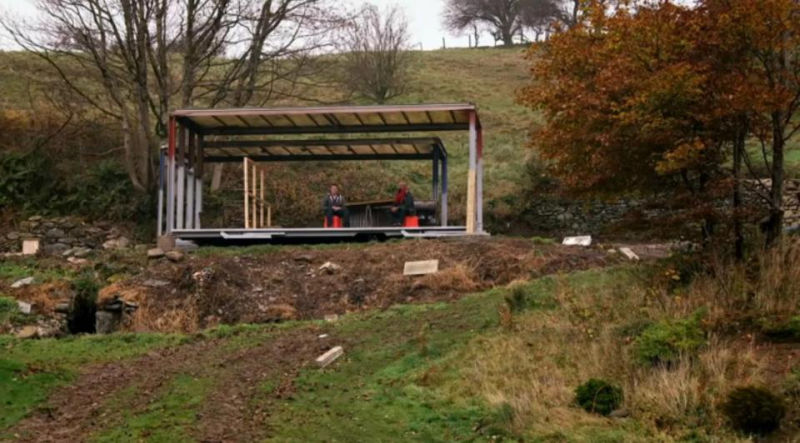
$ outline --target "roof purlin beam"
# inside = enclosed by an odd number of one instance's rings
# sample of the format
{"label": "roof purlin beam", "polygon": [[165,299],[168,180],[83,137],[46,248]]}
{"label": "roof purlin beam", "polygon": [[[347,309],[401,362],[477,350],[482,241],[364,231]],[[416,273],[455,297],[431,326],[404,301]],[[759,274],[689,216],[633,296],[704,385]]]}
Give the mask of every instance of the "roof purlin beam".
{"label": "roof purlin beam", "polygon": [[[351,160],[355,161],[376,160],[428,160],[432,158],[432,154],[372,154],[344,155],[340,154],[324,155],[307,154],[305,155],[296,155],[266,156],[254,155],[248,156],[249,159],[259,162],[278,162],[301,161],[346,161]],[[204,161],[208,163],[215,163],[236,162],[241,161],[241,157],[217,156],[205,157]]]}
{"label": "roof purlin beam", "polygon": [[451,124],[428,124],[406,125],[380,125],[358,126],[322,127],[285,127],[263,128],[240,128],[235,127],[219,128],[205,128],[202,132],[206,135],[259,135],[282,134],[312,134],[335,133],[369,133],[392,132],[412,132],[445,131],[465,130],[469,128],[469,123],[453,123]]}
{"label": "roof purlin beam", "polygon": [[210,148],[267,146],[304,146],[327,145],[340,145],[344,144],[355,145],[365,145],[379,143],[412,144],[414,143],[431,145],[436,144],[441,144],[441,140],[435,137],[422,137],[402,138],[382,137],[380,138],[337,139],[321,140],[315,139],[293,140],[236,140],[214,141],[205,141],[204,146]]}

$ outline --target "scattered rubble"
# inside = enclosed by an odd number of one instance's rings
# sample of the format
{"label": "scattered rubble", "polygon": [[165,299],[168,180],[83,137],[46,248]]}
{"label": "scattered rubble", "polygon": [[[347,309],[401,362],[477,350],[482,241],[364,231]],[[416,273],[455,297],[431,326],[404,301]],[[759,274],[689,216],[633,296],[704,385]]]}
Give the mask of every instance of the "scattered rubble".
{"label": "scattered rubble", "polygon": [[573,236],[571,237],[565,237],[562,242],[562,245],[571,246],[590,246],[592,242],[592,236]]}
{"label": "scattered rubble", "polygon": [[40,239],[25,239],[22,243],[22,255],[34,255],[39,253],[40,249]]}
{"label": "scattered rubble", "polygon": [[623,408],[612,411],[608,416],[610,418],[625,418],[629,416],[630,416],[630,411],[624,408]]}
{"label": "scattered rubble", "polygon": [[103,249],[109,250],[122,249],[126,248],[130,245],[130,241],[126,237],[122,236],[121,237],[109,239],[102,244]]}
{"label": "scattered rubble", "polygon": [[30,276],[32,277],[27,277],[16,281],[10,286],[11,288],[16,289],[33,284],[35,280],[34,277]]}
{"label": "scattered rubble", "polygon": [[319,267],[319,270],[324,272],[328,274],[333,274],[338,271],[342,270],[341,266],[332,262],[328,261]]}
{"label": "scattered rubble", "polygon": [[18,307],[20,311],[24,314],[30,314],[32,309],[32,304],[19,300],[17,300]]}
{"label": "scattered rubble", "polygon": [[309,263],[313,261],[313,256],[309,254],[301,254],[294,257],[294,261],[300,262]]}
{"label": "scattered rubble", "polygon": [[[142,263],[146,250],[130,258],[132,277],[123,275],[101,290],[97,309],[103,312],[114,295],[139,306],[136,312],[116,325],[114,315],[102,320],[111,325],[99,324],[99,331],[114,329],[161,332],[192,332],[218,324],[257,323],[325,318],[327,322],[336,322],[346,313],[385,308],[398,303],[425,303],[457,299],[465,294],[533,276],[600,266],[620,260],[606,254],[605,248],[570,248],[553,245],[535,245],[526,239],[508,238],[494,238],[468,241],[450,240],[442,241],[432,240],[377,244],[366,247],[321,248],[287,247],[267,254],[201,255],[186,257],[181,261],[153,260],[146,266]],[[48,316],[67,313],[70,308],[63,302],[70,292],[69,286],[49,290],[37,280],[34,286],[16,290],[15,296],[33,304],[37,314]],[[421,250],[431,259],[438,262],[438,272],[410,278],[403,275],[404,263],[415,261]],[[637,246],[642,259],[650,258],[654,252]]]}
{"label": "scattered rubble", "polygon": [[423,261],[411,261],[405,262],[404,266],[403,275],[409,276],[410,275],[419,275],[432,274],[438,272],[439,268],[439,260],[427,260]]}
{"label": "scattered rubble", "polygon": [[622,247],[618,250],[630,260],[632,260],[636,261],[640,260],[640,257],[629,248],[627,247]]}
{"label": "scattered rubble", "polygon": [[266,315],[268,319],[275,321],[283,321],[294,320],[298,318],[297,312],[296,308],[291,305],[287,304],[278,304],[274,305],[270,305],[265,307],[263,311]]}
{"label": "scattered rubble", "polygon": [[142,285],[149,287],[156,288],[165,287],[170,285],[169,281],[154,279],[147,279],[142,282]]}
{"label": "scattered rubble", "polygon": [[320,356],[315,360],[316,364],[321,368],[324,368],[332,363],[336,360],[343,355],[343,350],[342,346],[335,346]]}
{"label": "scattered rubble", "polygon": [[174,262],[179,262],[183,260],[184,256],[184,254],[180,251],[176,249],[177,250],[172,250],[165,253],[166,258],[171,261]]}
{"label": "scattered rubble", "polygon": [[80,266],[86,265],[90,261],[84,258],[70,257],[66,259],[69,263]]}
{"label": "scattered rubble", "polygon": [[150,259],[156,259],[161,258],[165,256],[165,253],[162,249],[158,248],[152,248],[147,251],[147,258]]}
{"label": "scattered rubble", "polygon": [[38,327],[34,325],[27,325],[18,330],[15,336],[20,339],[29,339],[38,337]]}
{"label": "scattered rubble", "polygon": [[109,334],[119,330],[125,315],[130,315],[138,309],[139,304],[122,299],[117,293],[112,298],[104,300],[98,304],[97,310],[95,316],[95,332],[98,334]]}

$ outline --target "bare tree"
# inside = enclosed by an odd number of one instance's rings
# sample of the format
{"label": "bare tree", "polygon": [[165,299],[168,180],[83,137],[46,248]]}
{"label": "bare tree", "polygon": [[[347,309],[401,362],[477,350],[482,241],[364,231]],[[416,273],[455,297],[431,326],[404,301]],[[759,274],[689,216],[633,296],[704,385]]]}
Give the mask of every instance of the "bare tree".
{"label": "bare tree", "polygon": [[445,24],[448,29],[459,32],[469,29],[476,25],[488,26],[490,32],[502,41],[505,46],[513,45],[513,36],[521,30],[520,9],[520,0],[448,0],[445,10],[444,17]]}
{"label": "bare tree", "polygon": [[261,104],[275,97],[291,96],[312,53],[326,46],[324,27],[334,25],[331,12],[334,0],[115,0],[39,0],[40,20],[28,27],[3,18],[0,23],[20,46],[42,58],[57,72],[64,84],[91,106],[119,122],[123,132],[124,162],[134,186],[144,191],[154,184],[154,160],[160,137],[165,136],[167,115],[177,101],[182,106],[225,103],[236,105]]}
{"label": "bare tree", "polygon": [[[566,2],[562,2],[555,0],[531,0],[526,2],[521,10],[520,15],[521,24],[524,29],[532,30],[535,34],[534,40],[538,41],[540,36],[544,34],[546,39],[550,32],[560,23],[569,27],[573,26],[572,21],[572,13],[567,10],[569,6]],[[571,0],[578,4],[581,0]]]}
{"label": "bare tree", "polygon": [[409,60],[408,45],[409,38],[407,22],[401,10],[396,6],[391,7],[383,15],[375,6],[367,6],[352,22],[345,32],[343,53],[345,84],[351,92],[367,98],[377,103],[382,103],[405,92]]}
{"label": "bare tree", "polygon": [[[513,45],[515,35],[524,35],[524,29],[532,29],[539,34],[554,22],[560,22],[569,26],[573,26],[573,16],[576,23],[580,0],[448,0],[445,8],[444,19],[445,26],[452,31],[457,32],[468,30],[474,30],[476,26],[485,26],[497,41],[502,41],[505,46]],[[569,11],[570,5],[574,5],[574,11]]]}

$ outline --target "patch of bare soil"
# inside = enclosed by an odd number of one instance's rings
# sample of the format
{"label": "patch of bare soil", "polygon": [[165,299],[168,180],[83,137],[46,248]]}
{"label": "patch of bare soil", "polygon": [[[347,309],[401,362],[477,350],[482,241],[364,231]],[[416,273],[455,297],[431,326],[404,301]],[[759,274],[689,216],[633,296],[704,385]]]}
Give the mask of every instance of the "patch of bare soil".
{"label": "patch of bare soil", "polygon": [[[535,245],[527,239],[488,238],[464,240],[423,240],[317,249],[288,248],[269,253],[234,256],[189,256],[184,262],[174,263],[165,260],[153,263],[142,274],[104,289],[101,293],[101,300],[116,296],[139,304],[139,309],[124,327],[133,331],[190,332],[218,324],[259,323],[293,319],[321,318],[325,315],[388,307],[393,304],[452,300],[471,292],[555,272],[566,272],[614,263],[623,259],[600,248],[565,247],[558,245]],[[410,261],[439,259],[439,273],[415,277],[403,275],[404,262]],[[329,262],[334,265],[326,269],[322,266]]]}

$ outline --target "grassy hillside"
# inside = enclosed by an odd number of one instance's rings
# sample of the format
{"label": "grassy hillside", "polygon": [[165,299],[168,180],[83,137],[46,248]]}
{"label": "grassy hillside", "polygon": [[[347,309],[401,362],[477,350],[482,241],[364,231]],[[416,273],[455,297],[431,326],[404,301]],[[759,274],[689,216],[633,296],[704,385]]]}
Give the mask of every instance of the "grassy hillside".
{"label": "grassy hillside", "polygon": [[[394,103],[431,103],[472,102],[477,103],[485,133],[485,194],[492,216],[499,218],[511,216],[524,174],[526,134],[533,114],[514,103],[515,91],[525,83],[527,71],[523,48],[509,49],[454,49],[413,53],[410,82],[407,94],[396,99]],[[385,162],[381,164],[366,162],[361,164],[322,164],[310,166],[284,165],[276,166],[273,175],[276,194],[290,186],[297,189],[297,175],[303,176],[306,187],[291,193],[293,201],[274,208],[278,217],[304,207],[305,214],[294,219],[317,210],[319,195],[330,181],[340,181],[354,200],[390,195],[397,180],[410,181],[419,198],[425,198],[430,192],[430,165],[425,162]],[[33,107],[38,109],[47,94],[42,93],[57,81],[52,72],[42,61],[31,55],[14,52],[0,53],[0,104],[7,109],[25,109],[31,107],[30,98],[40,101]],[[456,216],[462,212],[466,181],[467,139],[465,134],[443,133],[443,138],[451,158],[451,207]],[[310,92],[311,97],[329,102],[341,101],[344,96],[329,88]],[[92,146],[98,153],[117,147],[119,141],[113,138],[106,146]],[[96,161],[96,157],[87,157],[86,161]]]}

